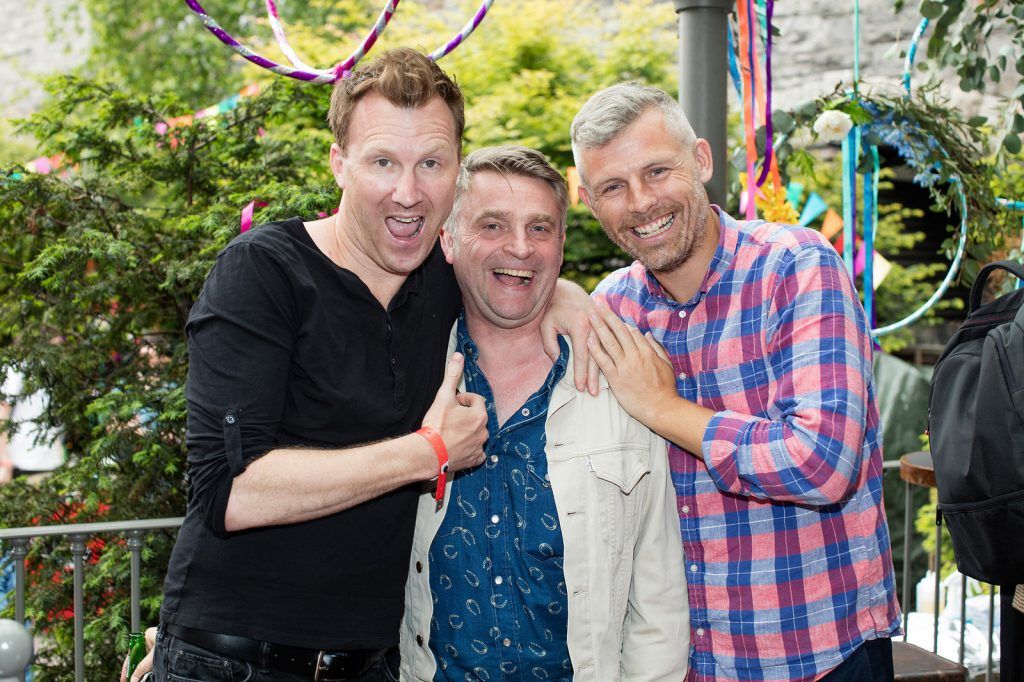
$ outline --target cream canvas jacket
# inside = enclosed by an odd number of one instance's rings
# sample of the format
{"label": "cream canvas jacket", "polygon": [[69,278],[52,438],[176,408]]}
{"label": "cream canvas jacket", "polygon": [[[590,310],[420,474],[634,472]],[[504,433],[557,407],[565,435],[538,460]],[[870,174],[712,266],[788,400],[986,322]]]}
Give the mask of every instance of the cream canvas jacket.
{"label": "cream canvas jacket", "polygon": [[[564,541],[564,575],[569,598],[568,644],[576,681],[646,680],[680,682],[686,675],[690,636],[688,607],[679,523],[664,441],[628,415],[616,402],[603,376],[598,397],[579,392],[574,388],[571,359],[565,375],[552,392],[546,423],[548,470]],[[452,483],[449,479],[444,506],[438,511],[431,491],[421,495],[406,590],[405,613],[401,628],[401,680],[433,681],[436,663],[428,645],[433,604],[430,591],[428,551],[448,508]],[[454,349],[454,329],[448,353]],[[475,624],[486,632],[485,622]]]}

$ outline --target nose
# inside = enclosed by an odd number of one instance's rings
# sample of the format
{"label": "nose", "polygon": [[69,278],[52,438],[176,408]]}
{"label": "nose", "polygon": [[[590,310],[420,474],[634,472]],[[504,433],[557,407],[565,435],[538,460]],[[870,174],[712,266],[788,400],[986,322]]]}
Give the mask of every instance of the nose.
{"label": "nose", "polygon": [[631,183],[628,190],[629,210],[633,213],[642,215],[648,213],[657,204],[657,198],[654,192],[643,182]]}
{"label": "nose", "polygon": [[515,230],[511,230],[507,236],[503,247],[506,253],[518,259],[522,260],[528,258],[534,252],[534,247],[523,228]]}
{"label": "nose", "polygon": [[406,168],[401,171],[398,177],[392,193],[392,200],[397,204],[406,208],[411,207],[418,203],[421,198],[421,192],[418,180],[414,168]]}

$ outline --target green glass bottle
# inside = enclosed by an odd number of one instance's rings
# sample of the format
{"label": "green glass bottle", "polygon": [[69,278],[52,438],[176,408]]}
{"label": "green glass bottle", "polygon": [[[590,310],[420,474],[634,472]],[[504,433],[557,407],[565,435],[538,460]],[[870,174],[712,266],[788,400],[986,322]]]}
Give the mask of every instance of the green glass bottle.
{"label": "green glass bottle", "polygon": [[127,679],[131,679],[132,675],[140,663],[147,653],[146,641],[144,633],[134,632],[129,634]]}

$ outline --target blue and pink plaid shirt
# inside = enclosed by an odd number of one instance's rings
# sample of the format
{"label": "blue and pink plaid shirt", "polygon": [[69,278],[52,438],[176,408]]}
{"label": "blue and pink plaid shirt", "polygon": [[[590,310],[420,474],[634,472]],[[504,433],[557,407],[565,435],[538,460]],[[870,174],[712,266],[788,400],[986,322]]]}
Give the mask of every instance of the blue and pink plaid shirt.
{"label": "blue and pink plaid shirt", "polygon": [[888,530],[882,500],[881,429],[874,395],[871,342],[863,310],[837,251],[815,230],[758,221],[739,222],[715,208],[720,218],[719,245],[697,294],[689,301],[677,303],[639,262],[611,274],[594,293],[621,317],[663,344],[672,360],[680,396],[716,411],[703,437],[704,462],[673,444],[669,452],[686,561],[692,635],[689,680],[814,680],[836,667],[866,640],[898,634],[900,622]]}

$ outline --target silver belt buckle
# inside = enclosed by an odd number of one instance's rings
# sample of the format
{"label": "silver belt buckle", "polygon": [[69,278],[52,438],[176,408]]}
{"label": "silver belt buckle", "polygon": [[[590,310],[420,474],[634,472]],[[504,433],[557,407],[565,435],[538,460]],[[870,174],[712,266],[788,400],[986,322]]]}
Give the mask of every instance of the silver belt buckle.
{"label": "silver belt buckle", "polygon": [[326,651],[324,650],[319,650],[318,652],[314,674],[313,682],[333,682],[333,680],[325,677],[321,677],[322,673],[326,672],[327,666],[323,665],[323,661]]}

